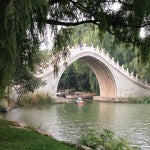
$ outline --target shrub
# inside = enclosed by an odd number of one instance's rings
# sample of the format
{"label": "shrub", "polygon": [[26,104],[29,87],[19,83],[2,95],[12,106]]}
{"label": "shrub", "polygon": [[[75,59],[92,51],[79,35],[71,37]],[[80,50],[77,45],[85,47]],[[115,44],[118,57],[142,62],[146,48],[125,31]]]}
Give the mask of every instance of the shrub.
{"label": "shrub", "polygon": [[82,137],[80,141],[81,144],[85,146],[87,146],[93,149],[98,150],[133,150],[129,145],[127,141],[121,138],[115,136],[115,135],[112,131],[104,129],[101,133],[97,133],[96,131],[92,131],[85,136]]}
{"label": "shrub", "polygon": [[146,96],[142,97],[132,97],[128,98],[128,102],[131,103],[141,103],[146,104],[150,103],[150,97],[149,96]]}
{"label": "shrub", "polygon": [[50,104],[54,102],[51,96],[47,93],[35,92],[37,93],[29,93],[24,95],[20,97],[18,101],[18,105],[22,107],[27,106],[31,106],[42,105],[46,105]]}

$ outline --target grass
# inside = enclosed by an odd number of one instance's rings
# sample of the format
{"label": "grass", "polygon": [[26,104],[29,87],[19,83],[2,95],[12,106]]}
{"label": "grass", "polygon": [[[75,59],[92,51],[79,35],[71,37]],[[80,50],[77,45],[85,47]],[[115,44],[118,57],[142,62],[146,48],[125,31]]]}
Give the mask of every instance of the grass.
{"label": "grass", "polygon": [[14,128],[12,125],[12,123],[5,120],[0,119],[0,150],[77,150],[75,147],[71,146],[68,145],[63,142],[58,141],[55,139],[51,137],[46,136],[38,133],[38,132],[31,128],[25,129]]}
{"label": "grass", "polygon": [[144,96],[146,97],[130,97],[128,100],[129,103],[133,103],[146,104],[150,104],[150,97],[148,96]]}

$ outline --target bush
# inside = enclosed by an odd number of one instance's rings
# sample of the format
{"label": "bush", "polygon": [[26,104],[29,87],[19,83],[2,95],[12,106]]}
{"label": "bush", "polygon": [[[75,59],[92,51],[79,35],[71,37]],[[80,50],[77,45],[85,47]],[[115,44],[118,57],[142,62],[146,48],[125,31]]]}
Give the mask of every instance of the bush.
{"label": "bush", "polygon": [[146,97],[132,97],[128,98],[128,102],[131,103],[141,103],[146,104],[150,103],[150,97],[148,96],[144,96]]}
{"label": "bush", "polygon": [[27,106],[32,106],[41,105],[45,105],[52,104],[54,102],[51,96],[47,93],[44,93],[39,92],[35,93],[29,93],[24,95],[20,97],[18,101],[18,105],[22,107]]}
{"label": "bush", "polygon": [[98,150],[133,150],[129,145],[127,141],[121,138],[115,136],[115,135],[112,131],[104,129],[101,133],[97,133],[96,131],[92,131],[85,136],[82,137],[80,141],[81,144],[85,146],[87,146],[93,149]]}

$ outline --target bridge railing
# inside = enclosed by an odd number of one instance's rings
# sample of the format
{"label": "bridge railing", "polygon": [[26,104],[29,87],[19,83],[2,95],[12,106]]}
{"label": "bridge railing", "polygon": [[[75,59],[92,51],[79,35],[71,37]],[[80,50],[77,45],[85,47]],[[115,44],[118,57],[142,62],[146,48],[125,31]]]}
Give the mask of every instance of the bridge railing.
{"label": "bridge railing", "polygon": [[[143,81],[139,79],[137,75],[134,75],[134,73],[129,71],[129,69],[127,68],[125,69],[123,64],[121,67],[118,61],[115,61],[114,57],[110,57],[109,53],[105,53],[104,49],[101,48],[101,50],[97,45],[96,49],[93,45],[93,44],[90,46],[86,45],[88,44],[83,43],[82,45],[77,45],[72,47],[68,46],[67,48],[69,53],[68,54],[68,55],[64,57],[64,51],[61,51],[56,54],[57,55],[52,56],[50,61],[49,62],[48,61],[49,65],[47,68],[43,69],[43,73],[47,71],[47,70],[51,68],[52,69],[53,69],[52,64],[53,66],[56,62],[54,61],[59,61],[56,63],[60,63],[62,64],[68,61],[72,55],[73,55],[82,50],[86,50],[88,49],[90,51],[94,51],[100,55],[102,57],[108,61],[109,63],[110,64],[118,70],[123,74],[132,80],[135,80],[133,81],[137,82],[142,85],[146,86],[150,86],[149,82],[148,84],[146,79],[144,83]],[[40,71],[39,74],[41,73]]]}
{"label": "bridge railing", "polygon": [[82,45],[84,46],[80,47],[82,46],[76,46],[71,48],[71,50],[81,50],[85,48],[87,49],[88,48],[89,50],[93,50],[97,52],[98,53],[103,57],[112,65],[116,68],[126,76],[132,80],[135,80],[133,81],[137,82],[142,85],[146,86],[150,86],[150,85],[145,78],[145,81],[142,81],[142,80],[138,78],[137,74],[134,75],[134,73],[129,71],[129,69],[124,67],[124,65],[120,66],[119,62],[117,60],[117,63],[114,59],[114,57],[110,57],[109,53],[107,53],[109,52],[105,53],[104,49],[101,49],[97,46],[98,47],[94,48],[93,43],[91,46],[88,46],[88,45],[83,43]]}

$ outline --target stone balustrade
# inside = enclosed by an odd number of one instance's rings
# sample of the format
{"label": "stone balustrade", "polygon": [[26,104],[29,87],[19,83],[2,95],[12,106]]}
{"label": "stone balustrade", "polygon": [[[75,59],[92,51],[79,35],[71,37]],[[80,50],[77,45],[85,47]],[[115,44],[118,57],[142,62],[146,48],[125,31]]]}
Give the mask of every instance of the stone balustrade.
{"label": "stone balustrade", "polygon": [[[73,55],[78,52],[86,50],[93,51],[98,54],[106,60],[108,61],[108,63],[116,69],[118,70],[125,76],[131,80],[132,80],[137,83],[143,86],[147,86],[150,87],[150,86],[147,82],[147,80],[144,81],[146,82],[141,81],[136,74],[135,76],[133,72],[129,72],[129,70],[127,67],[125,70],[124,65],[120,66],[119,61],[115,62],[114,57],[110,57],[109,53],[105,53],[104,49],[101,49],[97,46],[98,47],[94,48],[93,43],[91,46],[87,46],[87,44],[83,43],[82,46],[78,45],[71,47],[68,45],[67,48],[68,48],[70,53],[69,55]],[[59,57],[60,60],[58,65],[63,64],[69,60],[70,58],[71,57],[67,55],[66,59],[65,57],[64,59],[63,52],[64,51],[61,51],[56,54],[56,55],[51,57],[51,60],[47,63],[49,64],[47,68],[43,69],[44,68],[38,69],[43,71],[41,72],[42,71],[37,72],[37,75],[42,76],[43,73],[43,75],[50,70],[53,70],[53,66],[54,60],[57,58],[55,57]]]}

